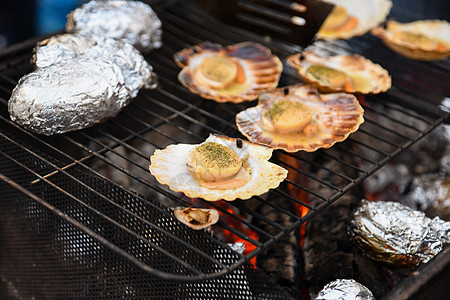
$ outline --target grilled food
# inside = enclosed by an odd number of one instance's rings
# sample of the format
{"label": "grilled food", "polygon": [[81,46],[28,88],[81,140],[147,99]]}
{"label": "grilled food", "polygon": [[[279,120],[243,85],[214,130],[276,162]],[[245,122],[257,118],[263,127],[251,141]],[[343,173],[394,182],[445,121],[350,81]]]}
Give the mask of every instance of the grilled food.
{"label": "grilled food", "polygon": [[[95,45],[82,50],[65,51],[70,47],[61,47],[53,40],[66,41],[66,35],[62,39],[57,37],[50,39],[51,42],[46,45],[41,44],[38,48],[34,57],[36,66],[44,66],[20,79],[18,84],[14,89],[8,104],[8,108],[11,119],[26,128],[39,134],[50,135],[68,132],[86,128],[94,125],[116,116],[137,94],[141,88],[155,88],[157,84],[157,76],[152,72],[152,68],[132,45],[109,39],[101,39],[95,40]],[[60,59],[67,56],[66,60]]]}
{"label": "grilled food", "polygon": [[335,6],[323,23],[316,35],[317,38],[324,39],[350,39],[350,38],[363,35],[368,32],[373,28],[384,22],[391,9],[392,5],[391,0],[326,0],[326,1],[335,5]]}
{"label": "grilled food", "polygon": [[337,142],[345,140],[351,133],[355,132],[364,121],[363,116],[363,110],[356,97],[350,94],[339,93],[329,94],[319,94],[315,87],[307,85],[300,84],[277,89],[261,94],[258,105],[242,111],[236,115],[236,123],[240,132],[253,142],[264,144],[275,149],[282,149],[288,152],[306,151],[312,152],[320,148],[329,148]]}
{"label": "grilled food", "polygon": [[195,208],[188,207],[184,208],[178,208],[174,209],[174,214],[177,219],[184,224],[191,228],[195,230],[199,230],[208,228],[218,222],[219,218],[219,214],[217,210],[213,209]]}
{"label": "grilled food", "polygon": [[174,55],[174,60],[179,66],[183,68],[178,77],[180,83],[192,92],[199,95],[204,98],[213,100],[217,102],[228,102],[239,103],[256,99],[259,93],[276,87],[280,78],[282,69],[282,64],[278,57],[272,54],[270,49],[258,44],[250,42],[246,42],[224,47],[222,45],[207,42],[184,49]]}
{"label": "grilled food", "polygon": [[316,87],[322,92],[341,92],[365,94],[375,94],[387,91],[391,86],[391,77],[386,69],[357,54],[349,55],[338,55],[326,57],[322,56],[310,51],[295,54],[288,57],[287,61],[292,67],[296,69],[301,78],[306,82]]}
{"label": "grilled food", "polygon": [[162,47],[161,35],[162,37],[161,22],[156,14],[149,5],[138,1],[99,1],[95,0],[87,3],[69,13],[67,17],[66,31],[69,32],[95,36],[106,37],[122,41],[133,45],[140,50],[145,52]]}
{"label": "grilled food", "polygon": [[390,19],[386,24],[385,28],[381,26],[373,29],[371,32],[382,39],[383,43],[392,50],[408,58],[422,60],[438,60],[450,58],[450,23],[443,20],[422,20],[409,23],[400,23]]}
{"label": "grilled food", "polygon": [[253,196],[262,194],[273,188],[277,187],[287,176],[287,170],[268,161],[272,153],[270,148],[237,139],[212,135],[200,145],[181,144],[171,145],[164,149],[156,151],[150,158],[151,162],[150,169],[151,174],[161,183],[169,186],[171,190],[184,193],[187,197],[195,198],[199,197],[209,201],[244,199],[248,199]]}
{"label": "grilled food", "polygon": [[437,217],[433,219],[426,217],[424,213],[395,202],[378,202],[363,200],[360,207],[355,210],[353,218],[350,223],[350,236],[363,251],[367,255],[374,260],[381,261],[390,266],[402,269],[412,269],[422,264],[427,262],[443,249],[444,246],[450,243],[450,222],[445,222]]}

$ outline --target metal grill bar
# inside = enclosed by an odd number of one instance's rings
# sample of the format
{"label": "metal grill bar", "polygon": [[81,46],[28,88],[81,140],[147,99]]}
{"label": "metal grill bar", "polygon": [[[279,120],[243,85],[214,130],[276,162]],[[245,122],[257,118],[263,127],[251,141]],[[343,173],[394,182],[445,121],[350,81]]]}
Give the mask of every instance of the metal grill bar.
{"label": "metal grill bar", "polygon": [[[68,196],[72,199],[77,202],[101,216],[111,224],[115,225],[124,231],[137,238],[144,243],[148,244],[159,251],[185,267],[196,274],[201,274],[200,272],[174,255],[145,238],[137,234],[93,207],[88,205],[62,188],[44,178],[43,179],[44,182]],[[171,237],[171,238],[188,246],[191,246],[184,241],[173,235],[169,232],[148,221],[126,209],[109,199],[76,178],[67,173],[64,174],[72,178],[72,180],[89,189],[92,193],[97,195],[109,203],[122,209],[135,218]],[[223,268],[226,266],[216,259],[207,255],[202,251],[196,248],[191,247],[192,250],[212,261]],[[18,165],[37,176],[39,175],[27,166],[11,157],[5,153],[1,153],[10,160],[15,162]],[[2,137],[11,142],[17,144],[6,136],[1,134]],[[248,239],[256,244],[260,244],[250,239]],[[64,170],[58,168],[59,172]],[[45,162],[52,165],[49,161]],[[39,157],[41,159],[45,161],[43,158]]]}
{"label": "metal grill bar", "polygon": [[[208,40],[226,45],[245,40],[251,40],[267,45],[282,59],[299,50],[298,46],[275,41],[265,42],[263,38],[219,23],[189,3],[182,2],[165,8],[160,13],[164,29],[164,47],[147,56],[159,77],[161,88],[154,91],[142,91],[134,101],[114,119],[93,128],[52,138],[42,137],[29,133],[7,119],[7,99],[20,77],[31,70],[28,61],[34,42],[26,45],[15,55],[0,56],[0,121],[23,141],[15,145],[51,167],[51,171],[41,174],[18,160],[17,162],[38,180],[32,181],[59,190],[73,202],[79,204],[143,244],[151,247],[183,267],[186,271],[170,271],[151,267],[107,239],[60,209],[45,203],[46,199],[36,195],[4,175],[0,178],[31,197],[99,241],[107,248],[130,261],[140,269],[163,278],[185,281],[191,281],[215,278],[236,270],[247,262],[313,217],[443,122],[445,116],[441,115],[436,106],[449,90],[445,78],[449,78],[448,67],[417,62],[408,65],[396,63],[386,48],[372,53],[368,49],[380,42],[372,37],[363,37],[357,42],[333,41],[325,49],[334,54],[342,50],[373,55],[368,57],[388,68],[394,79],[394,88],[382,95],[367,96],[363,104],[366,120],[358,132],[329,150],[320,150],[315,153],[282,153],[299,161],[300,166],[290,164],[275,154],[272,161],[287,168],[296,175],[316,182],[327,188],[323,193],[315,192],[299,182],[287,180],[271,194],[283,197],[292,203],[308,208],[308,213],[302,217],[272,204],[269,198],[255,197],[247,202],[239,201],[227,203],[243,215],[232,214],[218,204],[200,199],[191,200],[154,182],[148,171],[150,153],[145,152],[139,145],[160,149],[174,143],[199,143],[211,133],[225,134],[242,138],[235,125],[235,114],[256,103],[218,104],[191,94],[176,81],[179,68],[173,61],[172,55],[182,48]],[[146,218],[91,187],[71,173],[73,171],[92,174],[119,189],[119,185],[106,173],[117,172],[136,183],[135,188],[150,194],[141,196],[131,191],[144,210],[156,211],[165,217],[173,219],[170,211],[155,204],[153,198],[178,205],[211,207],[259,235],[260,240],[256,240],[243,231],[221,221],[216,228],[230,233],[235,237],[255,245],[257,249],[243,255],[236,253],[232,262],[222,262],[200,246],[192,244],[187,237],[183,237]],[[148,226],[213,264],[216,268],[204,269],[184,260],[184,253],[175,254],[147,239],[142,232],[134,231],[101,210],[89,204],[88,200],[74,195],[68,187],[62,187],[53,181],[62,176],[68,178],[78,185],[85,187],[92,194],[110,204],[121,214]],[[249,207],[250,202],[262,206],[269,206],[294,221],[287,227],[272,220]],[[344,183],[338,186],[319,178],[309,171],[310,167],[342,178]],[[286,191],[290,186],[322,201],[319,205],[308,204],[305,199],[298,199]],[[295,84],[301,81],[293,70],[286,66],[279,85]],[[209,244],[231,251],[227,242],[206,233],[200,233]],[[335,161],[340,167],[352,169],[358,176],[350,175],[339,168],[333,169],[321,165],[321,159]],[[29,143],[43,152],[54,154],[61,163],[56,164],[35,153]],[[400,75],[425,68],[433,80],[417,71],[417,83]],[[364,164],[351,163],[336,156],[333,151],[356,157]],[[271,234],[255,224],[267,224],[276,230],[277,234]],[[94,168],[95,163],[103,163],[109,172]],[[420,114],[420,107],[426,107],[426,114]],[[414,125],[409,124],[410,119],[415,119]],[[245,216],[251,217],[255,222],[247,220]],[[66,147],[74,151],[67,154]],[[392,124],[399,128],[393,131]]]}

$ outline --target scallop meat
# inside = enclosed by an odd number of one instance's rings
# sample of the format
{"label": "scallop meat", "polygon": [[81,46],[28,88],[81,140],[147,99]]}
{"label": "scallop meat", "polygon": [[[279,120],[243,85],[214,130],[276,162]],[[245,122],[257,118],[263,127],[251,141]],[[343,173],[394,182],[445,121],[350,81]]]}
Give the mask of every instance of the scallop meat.
{"label": "scallop meat", "polygon": [[381,26],[374,28],[371,32],[382,40],[384,44],[392,50],[408,58],[420,60],[440,60],[450,58],[450,23],[443,20],[422,20],[409,23],[400,23],[393,20],[386,21],[385,27]]}
{"label": "scallop meat", "polygon": [[181,222],[187,226],[195,230],[199,230],[208,228],[218,222],[219,218],[219,214],[217,210],[213,209],[199,208],[195,208],[188,207],[184,208],[175,208],[174,213],[175,217]]}
{"label": "scallop meat", "polygon": [[268,161],[272,154],[273,149],[268,147],[239,139],[215,135],[210,135],[202,144],[180,144],[170,145],[164,149],[155,151],[151,158],[150,171],[159,183],[166,185],[175,192],[181,192],[191,198],[202,198],[209,201],[216,201],[221,200],[232,201],[238,199],[248,199],[253,196],[262,194],[278,186],[287,177],[287,170]]}
{"label": "scallop meat", "polygon": [[305,82],[318,88],[320,92],[340,92],[366,94],[375,94],[387,91],[391,86],[391,77],[386,69],[375,63],[357,54],[347,55],[321,56],[311,51],[304,52],[291,55],[287,59],[288,64],[295,68],[300,76]]}
{"label": "scallop meat", "polygon": [[392,2],[388,0],[326,0],[325,1],[335,5],[334,7],[321,26],[316,35],[317,38],[322,39],[350,39],[350,38],[363,35],[372,29],[385,21],[392,7]]}
{"label": "scallop meat", "polygon": [[352,133],[358,130],[359,126],[364,122],[363,109],[354,95],[343,93],[320,94],[316,88],[309,85],[297,84],[261,94],[258,105],[242,111],[236,115],[236,123],[239,131],[251,141],[257,143],[264,144],[274,149],[280,149],[290,152],[304,151],[313,152],[320,148],[329,148],[337,142],[343,141]]}
{"label": "scallop meat", "polygon": [[174,60],[179,66],[183,68],[178,77],[181,84],[194,93],[199,95],[204,98],[216,101],[221,103],[226,102],[239,103],[256,99],[260,92],[276,88],[282,71],[282,64],[279,58],[275,55],[271,53],[271,50],[259,44],[251,42],[245,42],[223,47],[222,45],[209,42],[204,43],[181,50],[174,55]]}

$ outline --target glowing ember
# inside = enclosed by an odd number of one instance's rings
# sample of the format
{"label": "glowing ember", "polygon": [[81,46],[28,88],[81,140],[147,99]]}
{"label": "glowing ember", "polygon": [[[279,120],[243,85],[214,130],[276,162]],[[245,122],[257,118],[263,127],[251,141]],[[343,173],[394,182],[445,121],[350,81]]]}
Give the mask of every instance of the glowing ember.
{"label": "glowing ember", "polygon": [[[306,186],[306,178],[293,169],[301,169],[301,161],[292,156],[284,154],[280,154],[278,158],[286,164],[289,171],[287,179],[298,184],[302,186]],[[291,184],[287,186],[289,194],[298,200],[306,204],[310,204],[309,203],[308,193],[304,190],[294,185]],[[295,202],[294,204],[296,215],[300,217],[304,217],[309,211],[307,207]],[[306,222],[300,226],[299,231],[299,246],[302,247],[303,245],[303,238],[305,234]]]}
{"label": "glowing ember", "polygon": [[[220,216],[220,220],[224,223],[237,230],[241,232],[252,240],[257,241],[259,237],[257,233],[242,222],[230,216],[233,215],[240,219],[244,219],[237,208],[232,206],[228,203],[224,201],[222,201],[215,203],[220,207],[227,211],[230,215],[226,214],[219,211]],[[245,249],[243,254],[246,255],[250,253],[258,247],[249,240],[246,240],[241,238],[230,231],[224,229],[222,233],[226,243],[244,243]],[[256,266],[256,257],[253,257],[249,262]]]}

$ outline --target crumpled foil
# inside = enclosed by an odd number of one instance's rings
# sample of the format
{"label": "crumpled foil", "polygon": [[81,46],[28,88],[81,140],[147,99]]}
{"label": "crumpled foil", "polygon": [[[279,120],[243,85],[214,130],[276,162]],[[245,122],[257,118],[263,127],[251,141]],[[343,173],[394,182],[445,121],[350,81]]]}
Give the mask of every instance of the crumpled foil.
{"label": "crumpled foil", "polygon": [[233,250],[241,254],[243,254],[245,250],[245,244],[241,242],[237,242],[235,243],[228,243],[227,245]]}
{"label": "crumpled foil", "polygon": [[138,1],[96,1],[94,0],[87,3],[69,13],[67,17],[66,31],[78,33],[85,35],[91,35],[111,38],[132,44],[142,51],[147,52],[162,46],[161,37],[162,35],[161,22],[156,14],[149,5]]}
{"label": "crumpled foil", "polygon": [[[22,77],[12,93],[8,106],[11,119],[26,128],[37,133],[47,135],[57,134],[82,129],[92,126],[115,116],[136,96],[140,88],[155,88],[157,84],[157,76],[152,72],[152,68],[132,45],[109,39],[98,38],[94,46],[87,48],[76,56],[80,49],[74,50],[75,57],[71,54],[67,56],[67,60],[60,61],[60,55],[68,54],[67,48],[55,46],[56,42],[49,46],[39,46],[34,59],[37,65],[48,65]],[[82,43],[69,43],[75,45],[86,44]],[[41,63],[41,54],[45,62]],[[51,55],[55,55],[52,61]]]}
{"label": "crumpled foil", "polygon": [[130,93],[130,97],[135,97],[140,88],[154,89],[157,85],[157,78],[156,74],[152,72],[152,68],[140,53],[130,44],[107,38],[81,35],[68,33],[54,36],[38,43],[33,52],[31,60],[38,69],[44,67],[83,55],[94,60],[100,57],[104,59],[109,59],[119,66],[125,79],[125,87]]}
{"label": "crumpled foil", "polygon": [[427,218],[423,212],[417,211],[396,202],[373,202],[362,199],[362,205],[354,211],[354,216],[349,225],[349,233],[351,237],[364,252],[370,257],[375,260],[381,261],[393,267],[404,269],[412,269],[422,264],[427,262],[442,250],[445,245],[450,243],[450,222],[445,222],[437,217],[433,219]]}
{"label": "crumpled foil", "polygon": [[418,207],[429,216],[438,216],[445,221],[450,221],[450,177],[437,173],[432,174],[423,174],[414,178],[410,186],[410,192],[403,197],[402,202],[411,207]]}
{"label": "crumpled foil", "polygon": [[97,44],[97,41],[93,38],[76,34],[61,34],[48,38],[37,43],[37,44],[33,50],[33,55],[30,62],[37,68],[42,68],[60,62],[72,59],[83,53],[89,48]]}
{"label": "crumpled foil", "polygon": [[318,294],[314,299],[317,300],[370,300],[375,299],[372,293],[368,288],[352,279],[338,279],[327,284]]}

